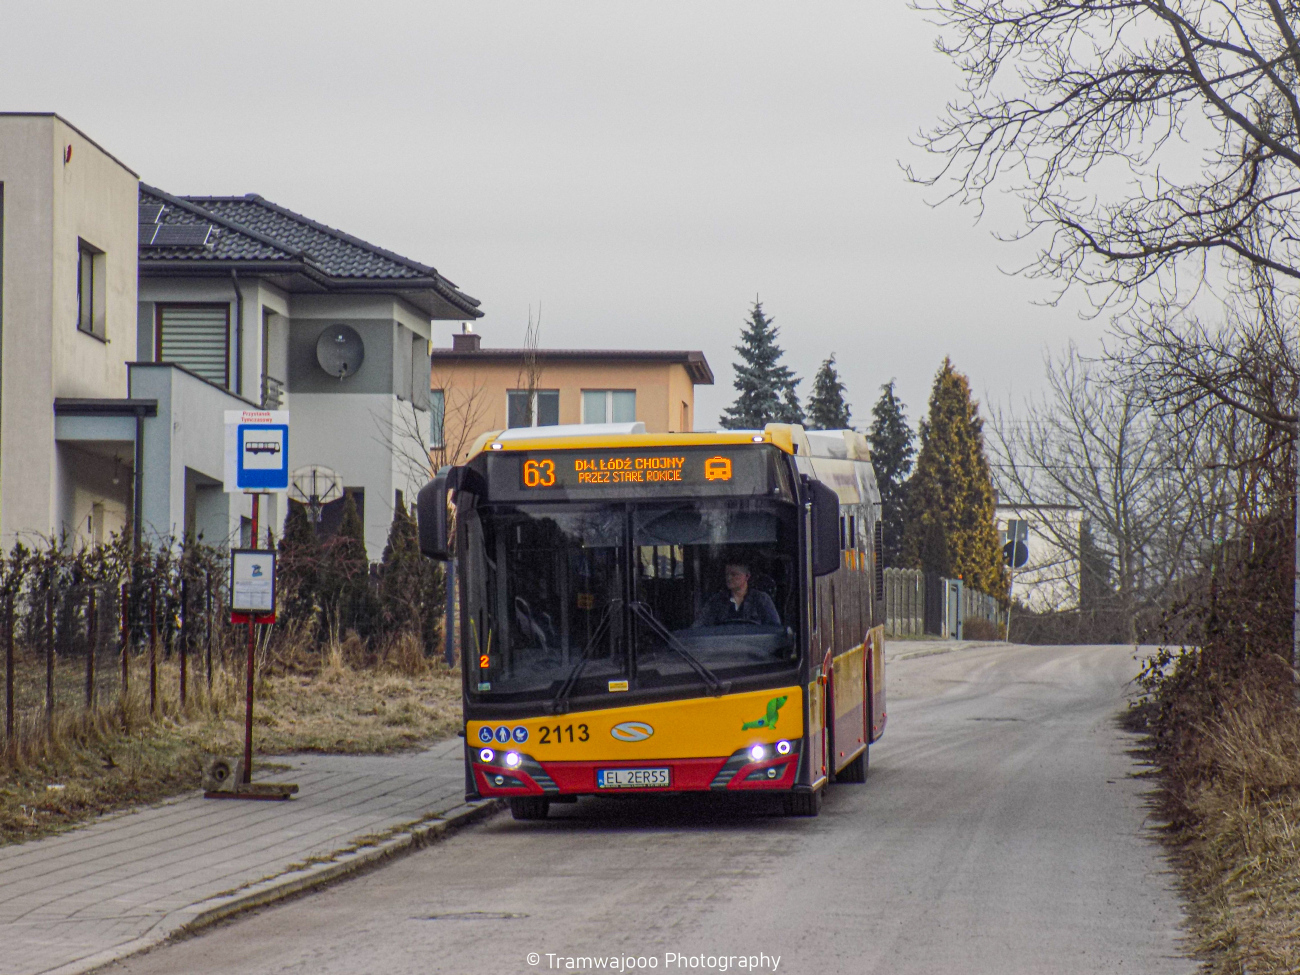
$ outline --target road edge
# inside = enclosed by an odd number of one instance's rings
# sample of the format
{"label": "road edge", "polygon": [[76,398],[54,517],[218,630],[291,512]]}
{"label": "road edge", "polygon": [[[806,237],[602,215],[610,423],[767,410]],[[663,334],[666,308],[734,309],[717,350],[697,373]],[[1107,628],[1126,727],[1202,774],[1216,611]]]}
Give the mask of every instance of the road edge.
{"label": "road edge", "polygon": [[54,969],[46,970],[39,975],[86,975],[158,946],[171,939],[189,936],[244,912],[276,903],[324,886],[433,844],[455,831],[489,817],[505,807],[505,801],[497,799],[464,804],[440,814],[439,818],[417,825],[377,844],[341,854],[331,860],[262,880],[234,893],[209,898],[166,915],[146,934],[129,942]]}
{"label": "road edge", "polygon": [[890,656],[889,651],[891,646],[905,645],[907,641],[891,641],[886,637],[886,663],[964,651],[1002,647],[1011,647],[1020,645],[1003,641],[952,641],[951,645],[945,646],[932,646],[917,650],[910,651],[902,650]]}

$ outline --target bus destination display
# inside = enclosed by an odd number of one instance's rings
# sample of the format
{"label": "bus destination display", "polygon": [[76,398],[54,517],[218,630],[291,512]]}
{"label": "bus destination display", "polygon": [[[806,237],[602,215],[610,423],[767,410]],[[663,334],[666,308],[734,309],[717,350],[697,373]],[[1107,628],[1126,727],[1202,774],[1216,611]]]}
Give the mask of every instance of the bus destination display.
{"label": "bus destination display", "polygon": [[556,489],[582,493],[613,489],[638,488],[645,491],[706,488],[723,493],[766,493],[769,489],[769,465],[765,450],[729,450],[712,447],[707,449],[564,451],[517,455],[511,459],[519,464],[519,486],[525,494]]}

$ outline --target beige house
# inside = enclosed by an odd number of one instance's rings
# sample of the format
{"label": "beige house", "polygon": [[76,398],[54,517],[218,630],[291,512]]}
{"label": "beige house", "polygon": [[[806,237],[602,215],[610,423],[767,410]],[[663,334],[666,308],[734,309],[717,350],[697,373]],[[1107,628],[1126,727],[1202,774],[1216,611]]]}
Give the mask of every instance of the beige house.
{"label": "beige house", "polygon": [[459,460],[481,432],[528,426],[643,422],[647,432],[681,432],[695,429],[694,387],[713,384],[715,378],[702,352],[666,350],[538,350],[482,348],[480,336],[465,325],[462,332],[453,336],[453,346],[431,350],[431,448],[445,452],[447,461]]}
{"label": "beige house", "polygon": [[93,541],[127,525],[132,493],[135,433],[146,406],[128,401],[128,361],[135,346],[137,287],[137,175],[65,120],[52,113],[0,113],[0,545],[8,548],[18,536],[50,536]]}

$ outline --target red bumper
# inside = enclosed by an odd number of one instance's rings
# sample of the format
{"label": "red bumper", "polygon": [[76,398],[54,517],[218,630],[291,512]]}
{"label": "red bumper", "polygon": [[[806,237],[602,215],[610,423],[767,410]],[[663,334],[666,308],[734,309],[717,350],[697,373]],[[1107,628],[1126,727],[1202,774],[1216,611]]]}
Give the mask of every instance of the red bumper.
{"label": "red bumper", "polygon": [[[526,758],[520,767],[512,769],[496,763],[471,762],[476,785],[483,796],[671,793],[701,791],[789,790],[793,787],[797,768],[797,753],[759,761],[736,763],[735,756],[713,758],[623,761],[539,762]],[[597,769],[648,768],[668,768],[670,785],[666,787],[622,789],[597,788]]]}

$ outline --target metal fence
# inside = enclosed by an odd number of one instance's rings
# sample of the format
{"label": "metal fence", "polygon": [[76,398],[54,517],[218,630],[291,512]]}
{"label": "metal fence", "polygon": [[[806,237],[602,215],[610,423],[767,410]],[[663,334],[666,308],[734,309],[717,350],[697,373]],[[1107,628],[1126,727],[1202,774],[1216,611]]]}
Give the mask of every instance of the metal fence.
{"label": "metal fence", "polygon": [[211,689],[214,668],[223,664],[231,642],[224,606],[223,578],[203,569],[188,572],[160,573],[142,583],[62,583],[54,573],[29,573],[25,579],[10,578],[7,592],[0,592],[0,653],[4,667],[0,743],[7,749],[26,739],[54,737],[69,719],[95,713],[131,710],[148,715],[174,714]]}
{"label": "metal fence", "polygon": [[988,621],[996,627],[1001,610],[998,601],[985,593],[966,587],[961,579],[950,579],[920,570],[891,568],[884,570],[886,635],[897,637],[920,637],[925,635],[958,639],[963,638],[966,621],[975,619]]}

